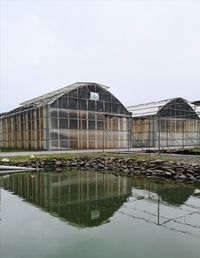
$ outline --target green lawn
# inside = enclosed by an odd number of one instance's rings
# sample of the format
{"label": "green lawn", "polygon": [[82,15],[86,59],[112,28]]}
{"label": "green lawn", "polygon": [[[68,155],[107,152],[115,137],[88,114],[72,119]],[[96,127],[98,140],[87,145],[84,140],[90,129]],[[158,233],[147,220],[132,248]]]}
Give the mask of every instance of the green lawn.
{"label": "green lawn", "polygon": [[[131,153],[125,152],[127,153],[109,152],[92,152],[90,153],[68,153],[54,154],[50,154],[34,155],[34,159],[47,159],[64,158],[68,159],[72,158],[89,157],[95,157],[93,158],[99,157],[120,158],[130,158],[138,160],[156,160],[177,161],[183,161],[188,162],[188,160],[182,157],[166,155],[164,154],[158,154],[138,153]],[[7,158],[12,162],[19,162],[19,163],[27,161],[31,159],[31,158],[30,154],[26,156],[18,156],[8,157],[4,156],[0,158],[1,161],[3,158]]]}

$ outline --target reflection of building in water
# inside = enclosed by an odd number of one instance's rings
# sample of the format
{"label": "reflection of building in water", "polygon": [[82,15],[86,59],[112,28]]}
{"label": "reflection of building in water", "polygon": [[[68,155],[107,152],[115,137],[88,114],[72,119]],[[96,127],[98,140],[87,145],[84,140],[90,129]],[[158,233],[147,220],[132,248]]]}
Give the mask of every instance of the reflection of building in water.
{"label": "reflection of building in water", "polygon": [[186,234],[197,237],[200,237],[200,208],[199,189],[195,189],[192,185],[186,185],[175,182],[152,181],[147,179],[135,179],[134,177],[132,192],[131,196],[124,206],[120,208],[118,212],[135,220],[145,221],[145,222],[163,227],[170,230]]}
{"label": "reflection of building in water", "polygon": [[194,189],[191,185],[179,184],[177,182],[153,181],[146,179],[140,180],[142,179],[134,179],[133,182],[134,189],[133,191],[133,195],[137,195],[137,193],[139,189],[143,189],[141,193],[139,193],[143,195],[147,198],[153,200],[157,200],[157,196],[161,197],[161,201],[165,202],[171,205],[179,206],[186,202],[191,195],[193,194],[194,190]]}
{"label": "reflection of building in water", "polygon": [[64,220],[77,227],[90,227],[100,225],[109,221],[109,219],[116,211],[123,216],[127,216],[132,219],[141,221],[169,229],[178,232],[193,235],[200,237],[200,190],[195,188],[191,185],[180,184],[176,182],[153,181],[148,179],[140,178],[136,178],[116,177],[110,174],[104,174],[92,172],[76,171],[62,173],[18,174],[2,177],[0,177],[2,181],[1,184],[3,188],[8,190],[50,213]]}
{"label": "reflection of building in water", "polygon": [[96,226],[107,222],[110,217],[118,210],[131,194],[131,183],[129,178],[116,177],[110,174],[105,174],[90,172],[84,172],[74,171],[60,174],[56,173],[24,174],[16,174],[2,179],[2,186],[7,190],[11,191],[17,195],[49,212],[49,213],[57,216],[67,221],[71,224],[84,227]]}

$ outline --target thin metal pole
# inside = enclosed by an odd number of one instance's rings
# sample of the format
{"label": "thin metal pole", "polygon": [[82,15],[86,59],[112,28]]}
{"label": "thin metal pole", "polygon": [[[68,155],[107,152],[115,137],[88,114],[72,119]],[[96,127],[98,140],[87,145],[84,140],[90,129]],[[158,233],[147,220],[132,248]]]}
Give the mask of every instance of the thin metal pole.
{"label": "thin metal pole", "polygon": [[[158,151],[160,155],[160,117],[159,112],[158,110],[157,117],[157,121],[158,135],[157,139],[158,137]],[[160,111],[160,108],[159,109]]]}
{"label": "thin metal pole", "polygon": [[158,199],[158,203],[157,216],[157,224],[160,225],[160,198],[159,194],[158,194],[160,189],[160,185],[158,183],[158,193],[157,191]]}
{"label": "thin metal pole", "polygon": [[104,114],[104,120],[103,133],[103,153],[105,150],[105,138],[104,140],[105,134],[105,118],[106,118]]}
{"label": "thin metal pole", "polygon": [[128,153],[130,150],[130,132],[131,128],[130,124],[131,122],[131,118],[128,118]]}
{"label": "thin metal pole", "polygon": [[160,225],[160,197],[158,194],[158,204],[157,217],[157,224]]}
{"label": "thin metal pole", "polygon": [[49,132],[49,119],[50,121],[49,112],[49,107],[50,106],[46,105],[46,140],[45,138],[46,142],[46,150],[50,150],[50,146],[49,139],[50,141],[49,135],[50,137]]}
{"label": "thin metal pole", "polygon": [[200,124],[198,119],[197,124],[197,145],[199,149],[200,147]]}
{"label": "thin metal pole", "polygon": [[184,138],[185,130],[185,124],[183,119],[182,124],[182,145],[184,150],[184,146],[185,136]]}
{"label": "thin metal pole", "polygon": [[1,195],[1,190],[2,180],[2,176],[0,179],[0,222],[2,220],[1,215],[1,204],[2,200]]}

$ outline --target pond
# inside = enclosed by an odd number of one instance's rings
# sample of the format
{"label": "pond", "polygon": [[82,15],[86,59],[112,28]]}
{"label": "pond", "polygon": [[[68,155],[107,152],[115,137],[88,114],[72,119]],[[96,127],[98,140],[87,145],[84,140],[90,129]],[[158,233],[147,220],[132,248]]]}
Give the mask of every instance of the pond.
{"label": "pond", "polygon": [[165,181],[154,181],[147,179],[114,176],[110,174],[77,170],[75,171],[28,173],[19,173],[0,177],[0,258],[65,258],[148,258],[200,258],[200,187],[181,183]]}

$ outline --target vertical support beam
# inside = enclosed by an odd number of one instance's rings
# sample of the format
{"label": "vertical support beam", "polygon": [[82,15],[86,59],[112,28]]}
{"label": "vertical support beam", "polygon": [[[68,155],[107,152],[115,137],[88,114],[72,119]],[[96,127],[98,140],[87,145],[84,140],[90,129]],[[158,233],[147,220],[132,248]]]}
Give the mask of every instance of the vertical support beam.
{"label": "vertical support beam", "polygon": [[147,146],[148,144],[148,148],[150,151],[150,147],[151,139],[150,141],[151,137],[150,135],[151,133],[151,119],[148,118],[148,123],[147,128],[148,126],[148,133],[147,131],[148,136],[148,140],[147,140],[148,142]]}
{"label": "vertical support beam", "polygon": [[130,117],[128,119],[128,151],[129,153],[131,146],[132,148],[131,143],[131,135],[132,131],[131,133],[132,127],[132,114],[130,111]]}
{"label": "vertical support beam", "polygon": [[185,144],[184,145],[185,135],[185,124],[183,119],[182,124],[182,146],[184,150],[184,146]]}
{"label": "vertical support beam", "polygon": [[169,148],[169,122],[168,118],[165,118],[165,122],[166,122],[165,126],[166,130],[166,136],[167,140],[166,138],[167,151]]}
{"label": "vertical support beam", "polygon": [[156,132],[155,131],[155,119],[157,122],[157,120],[154,116],[153,119],[153,125],[152,129],[153,127],[152,132],[152,147],[155,147],[156,140],[155,139]]}
{"label": "vertical support beam", "polygon": [[103,131],[103,153],[105,150],[105,121],[106,117],[104,114],[104,118]]}
{"label": "vertical support beam", "polygon": [[158,110],[157,117],[157,127],[158,133],[157,131],[158,138],[157,136],[158,144],[158,150],[160,154],[160,146],[161,148],[160,143],[160,115]]}
{"label": "vertical support beam", "polygon": [[46,108],[46,140],[45,138],[46,144],[46,149],[49,150],[50,150],[49,139],[49,120],[50,122],[49,115],[49,105],[46,105],[45,110]]}
{"label": "vertical support beam", "polygon": [[197,125],[197,144],[200,149],[200,121],[198,118]]}
{"label": "vertical support beam", "polygon": [[57,142],[57,148],[60,149],[60,129],[59,131],[60,127],[60,116],[58,106],[56,107],[57,119],[57,126],[58,130],[57,128],[58,135]]}
{"label": "vertical support beam", "polygon": [[[0,177],[0,222],[1,220],[1,201],[2,203],[1,194],[1,189],[3,177]],[[0,151],[1,151],[1,150],[0,149]]]}

